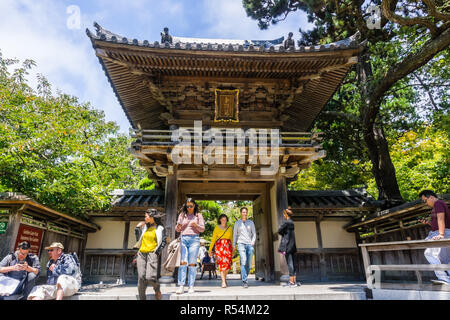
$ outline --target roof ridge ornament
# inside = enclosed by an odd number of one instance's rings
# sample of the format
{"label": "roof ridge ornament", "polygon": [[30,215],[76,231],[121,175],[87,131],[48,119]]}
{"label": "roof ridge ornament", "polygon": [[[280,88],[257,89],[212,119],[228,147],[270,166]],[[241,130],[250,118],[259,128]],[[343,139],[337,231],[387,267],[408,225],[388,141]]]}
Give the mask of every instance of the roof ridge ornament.
{"label": "roof ridge ornament", "polygon": [[166,27],[162,30],[165,32],[161,32],[161,44],[163,44],[167,43],[171,44],[173,43],[173,39],[171,35],[170,36],[168,27]]}
{"label": "roof ridge ornament", "polygon": [[[291,32],[289,32],[288,37],[284,42],[283,44],[283,48],[287,50],[289,49],[293,50],[294,49],[295,51],[295,42],[293,38],[293,33]],[[284,51],[285,50],[280,50],[280,51]],[[293,49],[290,48],[293,47]],[[279,48],[281,49],[281,47]]]}

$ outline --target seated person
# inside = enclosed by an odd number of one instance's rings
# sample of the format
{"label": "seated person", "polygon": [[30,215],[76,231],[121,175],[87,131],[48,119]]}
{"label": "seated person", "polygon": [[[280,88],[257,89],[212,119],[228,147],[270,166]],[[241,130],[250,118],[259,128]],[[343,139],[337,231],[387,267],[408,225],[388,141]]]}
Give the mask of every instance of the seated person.
{"label": "seated person", "polygon": [[19,243],[17,252],[8,254],[0,263],[0,287],[6,285],[7,282],[11,282],[9,278],[15,279],[20,281],[18,285],[14,291],[12,291],[9,297],[17,299],[26,299],[34,286],[36,277],[39,275],[41,269],[39,259],[37,256],[29,252],[30,248],[30,244],[26,241]]}
{"label": "seated person", "polygon": [[202,263],[202,267],[201,271],[202,271],[200,279],[202,279],[204,272],[207,271],[209,272],[209,279],[211,279],[211,272],[216,278],[217,276],[216,272],[215,259],[215,255],[213,252],[212,256],[208,256],[210,255],[206,254],[207,255],[203,258]]}
{"label": "seated person", "polygon": [[202,262],[201,262],[203,266],[205,263],[210,263],[211,261],[211,257],[210,259],[209,255],[207,255],[202,259]]}
{"label": "seated person", "polygon": [[28,297],[28,300],[50,300],[52,299],[61,300],[65,297],[71,296],[78,292],[81,287],[81,273],[78,261],[77,262],[73,255],[63,253],[64,248],[62,244],[57,242],[55,242],[45,249],[49,252],[50,259],[47,264],[47,285],[40,285],[33,288]]}

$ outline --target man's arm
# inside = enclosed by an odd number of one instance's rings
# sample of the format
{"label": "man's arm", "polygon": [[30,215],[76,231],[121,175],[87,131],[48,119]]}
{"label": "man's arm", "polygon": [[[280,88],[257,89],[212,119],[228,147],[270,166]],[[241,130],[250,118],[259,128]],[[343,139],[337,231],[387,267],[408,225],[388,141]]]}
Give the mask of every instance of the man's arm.
{"label": "man's arm", "polygon": [[233,233],[233,248],[235,248],[237,243],[238,235],[239,224],[239,220],[234,224]]}
{"label": "man's arm", "polygon": [[27,266],[26,270],[27,272],[31,272],[37,275],[39,274],[41,269],[40,264],[39,258],[35,255],[31,257],[32,261],[32,266]]}
{"label": "man's arm", "polygon": [[252,240],[252,246],[254,246],[256,242],[256,230],[255,225],[252,220],[251,227],[252,233],[252,237],[251,242]]}
{"label": "man's arm", "polygon": [[445,227],[446,229],[445,222],[445,214],[444,212],[441,212],[437,213],[437,218],[439,233],[439,235],[444,236],[445,234]]}
{"label": "man's arm", "polygon": [[440,202],[436,202],[434,208],[436,215],[438,225],[439,235],[432,238],[435,240],[441,239],[445,237],[445,227],[446,229],[445,222],[445,209],[444,205]]}
{"label": "man's arm", "polygon": [[0,273],[7,273],[11,271],[18,271],[20,270],[18,265],[12,266],[10,266],[11,260],[11,256],[9,253],[0,263]]}

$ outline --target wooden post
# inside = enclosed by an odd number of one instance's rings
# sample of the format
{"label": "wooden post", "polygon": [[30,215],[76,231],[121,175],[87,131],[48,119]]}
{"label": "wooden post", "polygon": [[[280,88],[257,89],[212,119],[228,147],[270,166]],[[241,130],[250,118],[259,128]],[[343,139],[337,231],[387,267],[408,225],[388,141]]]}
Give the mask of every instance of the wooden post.
{"label": "wooden post", "polygon": [[[368,252],[367,247],[363,246],[361,248],[361,252],[363,260],[364,268],[364,272],[366,276],[366,282],[369,280],[371,273],[368,268],[370,265],[370,257]],[[369,286],[369,283],[368,284]]]}
{"label": "wooden post", "polygon": [[11,209],[8,220],[8,225],[6,230],[4,234],[0,236],[1,244],[0,248],[1,252],[1,259],[9,253],[14,252],[15,248],[14,247],[18,232],[22,215],[22,209]]}
{"label": "wooden post", "polygon": [[265,202],[264,200],[265,211],[267,239],[267,247],[268,253],[267,251],[269,273],[267,277],[267,281],[271,281],[275,280],[274,252],[273,247],[273,243],[272,222],[272,218],[270,214],[271,210],[270,201],[270,184],[266,182],[265,191]]}
{"label": "wooden post", "polygon": [[[167,242],[166,246],[163,251],[161,255],[160,263],[164,262],[167,257],[167,249],[170,242],[175,239],[175,229],[177,216],[178,196],[179,192],[178,187],[177,172],[177,168],[178,167],[174,166],[173,173],[166,176],[165,199],[165,226]],[[164,269],[166,268],[161,268],[161,278],[158,280],[162,283],[173,283],[174,281],[173,274]]]}
{"label": "wooden post", "polygon": [[321,230],[320,223],[324,215],[320,214],[316,217],[315,226],[316,224],[316,232],[318,244],[319,252],[319,260],[320,276],[320,280],[322,281],[326,281],[328,280],[327,273],[325,254],[323,251],[323,244]]}
{"label": "wooden post", "polygon": [[[127,256],[124,252],[121,256],[120,275],[119,283],[122,284],[126,284],[126,262]],[[123,244],[122,249],[126,250],[127,248],[128,250],[128,244],[129,232],[130,222],[128,219],[125,223],[124,231]]]}
{"label": "wooden post", "polygon": [[[285,176],[277,176],[276,183],[276,200],[277,216],[278,228],[284,221],[283,210],[288,207],[287,190],[287,185]],[[280,282],[289,282],[288,269],[287,264],[285,259],[281,257],[280,262]]]}

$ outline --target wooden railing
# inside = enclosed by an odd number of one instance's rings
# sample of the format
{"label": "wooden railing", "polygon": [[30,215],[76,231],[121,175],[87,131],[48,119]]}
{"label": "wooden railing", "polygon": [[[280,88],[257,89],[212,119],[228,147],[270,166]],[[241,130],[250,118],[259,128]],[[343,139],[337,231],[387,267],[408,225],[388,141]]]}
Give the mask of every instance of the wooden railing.
{"label": "wooden railing", "polygon": [[362,267],[360,263],[358,248],[326,248],[324,249],[298,249],[295,257],[298,268],[298,278],[302,280],[311,281],[348,280],[362,280],[363,276]]}
{"label": "wooden railing", "polygon": [[[278,137],[280,146],[285,147],[313,147],[318,145],[322,139],[320,136],[322,132],[279,132]],[[136,138],[136,143],[142,145],[175,145],[180,143],[179,139],[172,137],[172,130],[152,130],[148,129],[144,130],[140,130],[135,130],[131,137]],[[270,145],[271,139],[271,133],[270,129],[254,129],[259,134],[265,132],[260,130],[266,130],[267,134],[266,136],[268,145]],[[226,129],[221,128],[217,128],[221,133],[223,137],[223,145],[226,146]],[[180,128],[188,131],[191,135],[191,141],[193,144],[194,134],[194,128]],[[245,136],[245,145],[248,145],[249,141],[249,137]],[[235,136],[234,141],[235,146],[237,143],[236,138]],[[202,131],[203,139],[206,131]]]}
{"label": "wooden railing", "polygon": [[[443,239],[441,240],[426,240],[404,241],[373,243],[366,243],[360,244],[367,284],[369,288],[383,288],[406,289],[429,290],[437,290],[450,291],[450,288],[423,284],[420,271],[440,271],[450,270],[450,264],[444,264],[436,265],[430,264],[426,265],[422,264],[388,264],[376,265],[371,263],[370,253],[389,251],[412,250],[446,247],[450,247],[450,239]],[[408,271],[415,272],[417,279],[417,285],[405,283],[389,284],[381,282],[381,271]]]}
{"label": "wooden railing", "polygon": [[86,249],[82,268],[83,278],[83,282],[90,283],[88,282],[111,281],[118,281],[121,283],[130,282],[135,282],[137,278],[137,273],[136,268],[132,264],[132,260],[137,250],[109,249]]}

